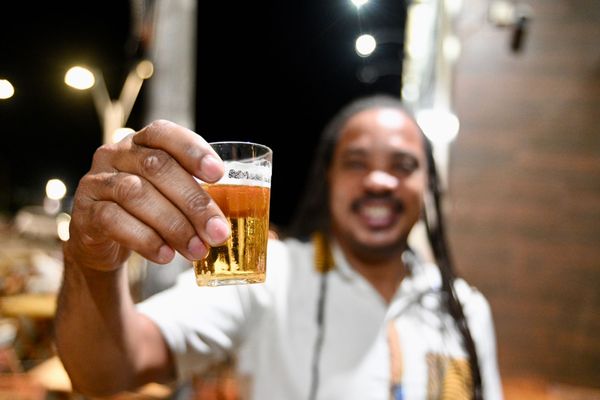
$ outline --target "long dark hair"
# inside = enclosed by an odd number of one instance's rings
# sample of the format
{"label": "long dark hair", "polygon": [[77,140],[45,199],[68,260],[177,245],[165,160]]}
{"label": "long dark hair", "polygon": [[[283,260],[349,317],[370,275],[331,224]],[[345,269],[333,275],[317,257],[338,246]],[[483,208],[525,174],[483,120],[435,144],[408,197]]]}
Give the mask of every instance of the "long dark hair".
{"label": "long dark hair", "polygon": [[[399,109],[412,118],[410,113],[403,105],[400,99],[384,94],[377,94],[357,99],[341,109],[325,127],[318,146],[303,197],[292,220],[287,233],[296,237],[307,237],[316,232],[329,233],[331,225],[329,207],[329,192],[326,177],[333,155],[334,149],[343,127],[352,116],[362,111],[375,108],[390,108]],[[424,209],[427,236],[442,278],[442,294],[447,311],[453,318],[462,336],[465,349],[469,357],[473,388],[473,399],[478,400],[482,399],[482,388],[481,377],[476,349],[464,313],[453,284],[456,277],[446,237],[441,206],[442,193],[433,154],[432,143],[422,134],[427,161],[428,173],[428,195],[431,200]]]}

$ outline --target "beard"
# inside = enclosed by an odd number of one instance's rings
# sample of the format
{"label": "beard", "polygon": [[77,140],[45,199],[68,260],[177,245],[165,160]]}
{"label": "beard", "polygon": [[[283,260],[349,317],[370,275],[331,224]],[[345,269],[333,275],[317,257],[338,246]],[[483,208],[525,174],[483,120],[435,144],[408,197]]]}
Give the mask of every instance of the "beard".
{"label": "beard", "polygon": [[373,238],[373,235],[385,235],[386,231],[371,231],[361,230],[360,232],[356,229],[338,226],[333,225],[333,235],[346,251],[351,253],[356,257],[365,262],[370,263],[380,263],[395,258],[400,257],[407,247],[407,242],[409,230],[401,230],[394,234],[390,234],[390,237],[377,238]]}
{"label": "beard", "polygon": [[365,262],[374,263],[379,263],[393,258],[400,257],[407,247],[407,236],[403,235],[392,242],[372,244],[359,239],[354,235],[343,235],[336,235],[340,241],[343,241],[351,252],[358,258]]}

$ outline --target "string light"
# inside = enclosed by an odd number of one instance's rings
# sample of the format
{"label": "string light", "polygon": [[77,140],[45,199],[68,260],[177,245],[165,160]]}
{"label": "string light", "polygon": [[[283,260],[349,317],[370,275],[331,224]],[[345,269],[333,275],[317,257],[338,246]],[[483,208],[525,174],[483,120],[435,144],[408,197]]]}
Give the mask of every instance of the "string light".
{"label": "string light", "polygon": [[368,34],[363,34],[356,39],[355,46],[356,52],[362,57],[366,57],[373,53],[377,47],[377,43],[375,39],[372,35]]}
{"label": "string light", "polygon": [[54,200],[58,200],[63,199],[65,195],[67,190],[66,185],[59,179],[53,178],[55,179],[50,179],[47,183],[45,188],[47,197]]}
{"label": "string light", "polygon": [[0,79],[0,99],[7,99],[11,98],[14,94],[15,91],[13,86],[10,81],[9,81],[5,79]]}
{"label": "string light", "polygon": [[93,73],[88,69],[84,67],[80,66],[74,66],[67,71],[64,78],[64,82],[69,86],[79,90],[85,90],[90,88],[94,86],[95,82],[95,77]]}

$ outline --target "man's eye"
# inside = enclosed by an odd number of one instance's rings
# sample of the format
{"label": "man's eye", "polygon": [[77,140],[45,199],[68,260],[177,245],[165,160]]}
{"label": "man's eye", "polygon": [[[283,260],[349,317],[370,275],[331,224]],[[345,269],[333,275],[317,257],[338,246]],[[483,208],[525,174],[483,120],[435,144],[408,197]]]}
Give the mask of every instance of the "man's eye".
{"label": "man's eye", "polygon": [[414,172],[418,167],[418,163],[416,160],[407,158],[399,161],[394,164],[394,169],[399,172],[406,173],[406,174]]}
{"label": "man's eye", "polygon": [[367,166],[365,162],[360,160],[345,160],[342,164],[343,168],[346,169],[353,170],[357,170],[367,168]]}

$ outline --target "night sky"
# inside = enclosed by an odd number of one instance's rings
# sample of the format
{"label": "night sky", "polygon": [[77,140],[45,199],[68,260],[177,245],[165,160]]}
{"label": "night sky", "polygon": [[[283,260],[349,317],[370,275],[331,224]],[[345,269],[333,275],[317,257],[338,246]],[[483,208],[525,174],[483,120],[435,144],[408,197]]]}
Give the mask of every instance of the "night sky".
{"label": "night sky", "polygon": [[[348,0],[323,1],[304,0],[300,1],[244,2],[200,2],[198,10],[196,130],[208,140],[234,139],[261,142],[274,149],[274,172],[272,186],[272,221],[282,226],[287,223],[305,184],[305,177],[319,133],[330,116],[343,104],[355,96],[375,92],[400,93],[401,44],[382,45],[370,59],[359,58],[354,51],[354,40],[361,33],[371,33],[383,29],[404,30],[404,3],[396,0],[373,0],[358,12]],[[11,214],[24,205],[41,203],[45,182],[54,176],[64,179],[72,196],[79,179],[89,168],[93,152],[101,143],[101,127],[89,92],[76,91],[64,85],[63,76],[69,66],[80,62],[98,66],[103,73],[112,96],[117,97],[129,68],[139,55],[140,48],[130,35],[130,11],[128,1],[101,1],[91,12],[89,2],[20,3],[0,28],[0,79],[9,79],[15,87],[15,96],[9,100],[0,100],[0,212]],[[376,62],[396,63],[398,73],[380,78],[372,83],[361,82],[357,77],[359,69]],[[128,123],[134,129],[142,128],[144,120],[144,92],[143,88]]]}

